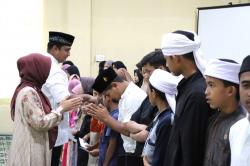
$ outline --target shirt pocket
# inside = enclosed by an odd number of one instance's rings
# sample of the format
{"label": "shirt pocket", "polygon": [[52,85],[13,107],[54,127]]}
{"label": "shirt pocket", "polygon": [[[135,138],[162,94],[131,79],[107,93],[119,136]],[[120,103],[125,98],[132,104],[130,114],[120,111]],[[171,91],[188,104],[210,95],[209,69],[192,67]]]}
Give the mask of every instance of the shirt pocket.
{"label": "shirt pocket", "polygon": [[230,148],[229,139],[229,133],[227,132],[223,134],[221,134],[221,136],[218,141],[218,152],[215,153],[218,153],[214,155],[219,164],[218,164],[219,166],[222,165],[230,165],[231,152]]}

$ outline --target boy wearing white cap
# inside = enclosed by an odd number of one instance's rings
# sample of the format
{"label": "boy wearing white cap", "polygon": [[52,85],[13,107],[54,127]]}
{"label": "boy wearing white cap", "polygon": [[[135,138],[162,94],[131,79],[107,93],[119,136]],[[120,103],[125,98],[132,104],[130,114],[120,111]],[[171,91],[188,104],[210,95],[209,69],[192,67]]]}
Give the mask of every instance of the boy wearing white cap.
{"label": "boy wearing white cap", "polygon": [[235,62],[231,60],[220,60],[216,59],[209,62],[205,72],[206,80],[207,87],[205,92],[207,101],[211,108],[219,110],[210,120],[210,121],[207,133],[207,141],[204,162],[203,166],[215,166],[213,165],[222,166],[230,166],[231,154],[229,142],[229,131],[232,125],[236,122],[244,117],[243,111],[239,104],[239,83],[238,76],[240,65]]}
{"label": "boy wearing white cap", "polygon": [[163,157],[166,149],[164,148],[167,144],[170,132],[171,126],[171,122],[173,122],[173,117],[175,109],[176,104],[175,99],[177,92],[177,86],[178,82],[178,78],[165,71],[160,69],[153,70],[154,71],[149,79],[149,84],[148,93],[150,102],[153,106],[157,106],[158,110],[155,118],[154,118],[152,127],[150,131],[144,147],[143,153],[144,159],[144,165],[148,165],[157,166],[162,163],[164,159]]}
{"label": "boy wearing white cap", "polygon": [[200,49],[200,42],[199,38],[195,33],[186,31],[174,31],[176,32],[169,33],[163,36],[161,48],[164,55],[167,60],[167,63],[170,70],[175,76],[182,75],[185,77],[178,83],[178,93],[176,99],[176,108],[174,121],[166,150],[165,161],[161,165],[174,166],[201,166],[203,161],[205,148],[205,138],[208,119],[213,112],[206,102],[204,92],[206,87],[205,80],[202,74],[205,68],[205,61],[202,56]]}

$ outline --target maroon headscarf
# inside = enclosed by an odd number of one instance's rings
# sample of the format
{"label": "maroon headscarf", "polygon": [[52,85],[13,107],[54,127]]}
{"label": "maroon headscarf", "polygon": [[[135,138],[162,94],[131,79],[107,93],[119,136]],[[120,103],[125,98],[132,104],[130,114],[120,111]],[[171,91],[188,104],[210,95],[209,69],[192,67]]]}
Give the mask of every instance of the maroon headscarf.
{"label": "maroon headscarf", "polygon": [[[46,81],[49,75],[51,67],[51,59],[48,57],[41,54],[35,53],[33,53],[26,56],[19,58],[17,62],[17,67],[19,71],[19,75],[21,79],[20,83],[17,87],[12,98],[11,103],[11,117],[14,122],[15,109],[15,105],[17,96],[20,90],[27,86],[34,88],[37,92],[41,100],[43,108],[45,114],[49,114],[51,111],[51,106],[49,101],[47,97],[43,94],[41,90],[42,86]],[[54,127],[48,131],[49,135],[49,139],[50,147],[51,149],[54,145],[57,137],[58,128]]]}

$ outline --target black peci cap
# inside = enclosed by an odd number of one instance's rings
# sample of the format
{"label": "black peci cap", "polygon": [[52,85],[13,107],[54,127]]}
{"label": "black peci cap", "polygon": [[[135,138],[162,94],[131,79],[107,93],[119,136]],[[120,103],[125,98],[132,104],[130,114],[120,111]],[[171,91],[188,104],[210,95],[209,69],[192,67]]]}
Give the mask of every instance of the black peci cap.
{"label": "black peci cap", "polygon": [[240,69],[239,75],[240,77],[241,73],[247,72],[250,71],[250,55],[246,56],[248,57],[245,57],[243,61]]}
{"label": "black peci cap", "polygon": [[99,74],[96,78],[92,87],[92,89],[93,89],[99,93],[102,93],[113,81],[117,76],[116,72],[110,67],[111,68],[106,69],[99,73]]}
{"label": "black peci cap", "polygon": [[69,34],[64,33],[60,32],[50,31],[49,34],[49,42],[54,42],[64,44],[62,45],[67,45],[71,46],[73,43],[75,37]]}

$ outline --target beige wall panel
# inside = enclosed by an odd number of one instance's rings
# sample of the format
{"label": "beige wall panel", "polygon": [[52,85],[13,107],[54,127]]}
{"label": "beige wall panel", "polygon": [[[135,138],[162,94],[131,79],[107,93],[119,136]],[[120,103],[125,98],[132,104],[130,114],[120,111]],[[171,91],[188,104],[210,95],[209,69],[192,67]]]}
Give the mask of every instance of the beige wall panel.
{"label": "beige wall panel", "polygon": [[72,48],[70,60],[71,60],[79,67],[81,75],[84,76],[90,76],[91,74],[91,67],[90,69],[91,63],[90,55],[91,53],[91,0],[68,0],[67,5],[68,16],[67,20],[68,20],[67,28],[68,32],[72,32],[76,37]]}
{"label": "beige wall panel", "polygon": [[[96,54],[103,54],[107,60],[121,60],[126,64],[129,69],[130,73],[132,73],[136,63],[146,54],[153,50],[160,47],[161,38],[164,33],[179,29],[195,30],[196,26],[196,7],[210,6],[227,4],[227,1],[209,0],[141,0],[125,0],[127,1],[119,0],[92,0],[92,18],[93,22],[92,31],[92,61],[94,61]],[[96,71],[98,66],[96,62],[92,67],[92,71]]]}
{"label": "beige wall panel", "polygon": [[89,76],[91,72],[90,64],[91,38],[90,39],[91,33],[91,0],[45,0],[44,3],[44,46],[45,50],[48,39],[48,31],[53,30],[57,31],[61,31],[72,34],[76,37],[71,51],[71,55],[68,59],[73,61],[79,68],[82,75]]}

